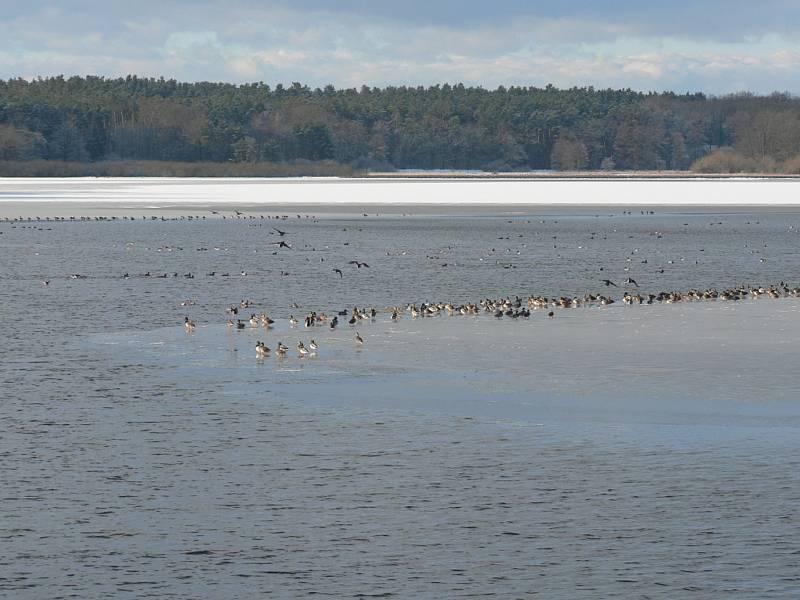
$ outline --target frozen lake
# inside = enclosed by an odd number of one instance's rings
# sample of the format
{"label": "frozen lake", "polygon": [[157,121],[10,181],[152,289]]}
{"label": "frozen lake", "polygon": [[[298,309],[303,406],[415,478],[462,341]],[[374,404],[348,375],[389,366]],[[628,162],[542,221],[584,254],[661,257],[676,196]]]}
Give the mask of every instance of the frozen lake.
{"label": "frozen lake", "polygon": [[[5,426],[0,441],[0,594],[15,598],[108,597],[225,598],[330,596],[419,598],[476,596],[572,598],[785,598],[800,595],[797,561],[800,550],[800,401],[797,391],[800,298],[791,296],[609,306],[534,309],[528,318],[487,314],[391,319],[386,307],[426,302],[474,303],[486,298],[636,293],[776,285],[778,290],[800,287],[800,210],[791,205],[796,182],[483,182],[0,180],[0,220],[0,238],[0,418]],[[354,306],[376,308],[376,317],[350,324],[291,327],[287,319],[313,310],[331,315]],[[236,318],[267,311],[274,327],[228,328],[226,308],[251,300]],[[255,358],[255,341],[290,346],[286,358]],[[314,357],[299,359],[295,345],[314,338],[320,346]],[[192,334],[181,325],[185,315],[198,322]]]}
{"label": "frozen lake", "polygon": [[308,205],[340,206],[345,205],[405,206],[412,205],[577,205],[581,206],[604,205],[709,206],[798,206],[797,180],[739,179],[612,180],[531,180],[375,179],[303,178],[299,179],[226,179],[108,178],[27,179],[0,179],[0,217],[9,212],[9,206],[17,207],[19,201],[71,203],[73,211],[77,205],[138,208],[142,206],[181,207],[233,204],[242,206],[271,205],[297,206]]}

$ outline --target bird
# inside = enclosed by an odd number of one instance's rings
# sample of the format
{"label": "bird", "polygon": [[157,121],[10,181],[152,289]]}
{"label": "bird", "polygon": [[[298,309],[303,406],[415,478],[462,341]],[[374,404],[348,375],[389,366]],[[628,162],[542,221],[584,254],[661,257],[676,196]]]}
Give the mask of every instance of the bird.
{"label": "bird", "polygon": [[184,325],[187,332],[192,332],[195,330],[196,326],[195,322],[190,320],[189,319],[187,315],[184,320]]}
{"label": "bird", "polygon": [[342,273],[341,269],[335,268],[331,270],[333,271],[332,272],[338,273],[341,279],[343,277],[343,273]]}
{"label": "bird", "polygon": [[307,356],[309,354],[309,350],[305,347],[302,341],[299,341],[297,346],[298,352],[301,357]]}
{"label": "bird", "polygon": [[279,234],[280,237],[282,237],[288,233],[290,232],[280,230],[280,229],[273,227],[272,229]]}
{"label": "bird", "polygon": [[235,216],[239,216],[243,215],[243,213],[237,210],[232,211],[237,215]]}
{"label": "bird", "polygon": [[286,355],[288,348],[280,342],[279,341],[276,350],[276,356],[282,357]]}
{"label": "bird", "polygon": [[627,284],[633,285],[636,287],[638,287],[638,283],[633,279],[629,277],[624,281],[624,284],[629,285]]}
{"label": "bird", "polygon": [[313,351],[316,351],[319,347],[317,343],[316,343],[314,339],[312,339],[309,344],[309,348]]}
{"label": "bird", "polygon": [[267,355],[270,351],[270,348],[266,347],[267,346],[263,343],[264,342],[258,341],[256,345],[256,351],[257,357],[263,357]]}
{"label": "bird", "polygon": [[362,345],[364,344],[364,340],[363,339],[358,332],[357,333],[356,331],[355,340],[358,345]]}
{"label": "bird", "polygon": [[50,281],[48,280],[44,280],[42,283],[42,285],[46,287],[47,286],[49,285]]}
{"label": "bird", "polygon": [[298,320],[291,315],[289,320],[290,326],[294,327],[295,326],[298,324]]}
{"label": "bird", "polygon": [[607,279],[602,280],[600,281],[605,284],[607,287],[610,286],[618,287],[617,284],[616,284],[611,281]]}
{"label": "bird", "polygon": [[352,260],[354,261],[349,261],[348,264],[352,264],[356,265],[359,269],[363,267],[369,268],[368,264],[364,262],[360,262],[356,260]]}
{"label": "bird", "polygon": [[272,242],[272,245],[276,245],[281,248],[287,248],[292,249],[292,246],[287,243],[283,241],[278,241],[280,242]]}

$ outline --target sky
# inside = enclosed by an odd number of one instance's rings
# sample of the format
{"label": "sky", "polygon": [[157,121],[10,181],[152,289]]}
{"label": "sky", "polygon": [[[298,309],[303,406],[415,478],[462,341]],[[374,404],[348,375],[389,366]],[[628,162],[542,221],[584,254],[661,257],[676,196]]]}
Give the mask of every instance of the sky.
{"label": "sky", "polygon": [[299,82],[315,87],[330,84],[341,87],[461,83],[489,88],[514,85],[588,86],[718,94],[743,91],[800,93],[800,0],[676,0],[656,2],[645,0],[457,0],[341,0],[335,3],[318,0],[59,0],[0,0],[0,78],[70,75],[139,76],[174,78],[184,81],[208,81],[284,83]]}

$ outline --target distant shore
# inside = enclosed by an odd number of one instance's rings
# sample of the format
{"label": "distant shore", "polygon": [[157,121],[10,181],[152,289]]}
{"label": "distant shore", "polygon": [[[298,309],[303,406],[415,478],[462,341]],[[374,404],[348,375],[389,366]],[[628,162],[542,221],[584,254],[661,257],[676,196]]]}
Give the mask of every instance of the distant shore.
{"label": "distant shore", "polygon": [[10,178],[40,179],[53,178],[195,178],[252,178],[275,179],[295,177],[334,177],[348,179],[414,179],[505,180],[682,180],[709,179],[800,179],[798,174],[757,172],[739,173],[703,173],[673,170],[651,171],[520,171],[438,170],[411,170],[383,171],[362,169],[332,161],[299,161],[284,163],[270,163],[131,161],[70,162],[50,160],[0,161],[0,180]]}
{"label": "distant shore", "polygon": [[546,171],[516,172],[452,171],[414,171],[405,170],[392,172],[369,172],[366,176],[370,178],[383,179],[446,179],[537,180],[667,180],[741,179],[800,179],[800,175],[772,173],[698,173],[690,171]]}

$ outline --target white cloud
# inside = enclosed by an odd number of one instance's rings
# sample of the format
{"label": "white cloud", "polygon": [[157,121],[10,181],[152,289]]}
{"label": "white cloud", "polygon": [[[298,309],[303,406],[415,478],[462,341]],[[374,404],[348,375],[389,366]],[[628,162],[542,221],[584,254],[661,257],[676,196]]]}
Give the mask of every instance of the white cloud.
{"label": "white cloud", "polygon": [[[718,31],[705,38],[680,14],[659,29],[656,17],[635,10],[627,20],[585,8],[570,15],[561,10],[537,16],[520,1],[495,7],[499,15],[512,3],[516,8],[507,19],[494,18],[485,4],[476,8],[478,16],[449,22],[443,17],[426,21],[396,10],[333,12],[322,3],[308,0],[304,10],[273,2],[255,8],[242,2],[214,0],[162,3],[140,0],[135,11],[116,12],[113,4],[84,13],[51,5],[42,8],[18,9],[15,16],[0,20],[0,29],[8,33],[0,39],[0,77],[84,74],[162,76],[188,80],[266,81],[271,83],[300,81],[316,87],[331,83],[339,86],[432,84],[446,81],[491,87],[499,85],[587,85],[720,93],[739,90],[743,85],[761,93],[783,88],[800,93],[800,42],[763,20],[748,28],[739,21],[730,40]],[[720,18],[730,25],[732,16],[723,14]]]}

